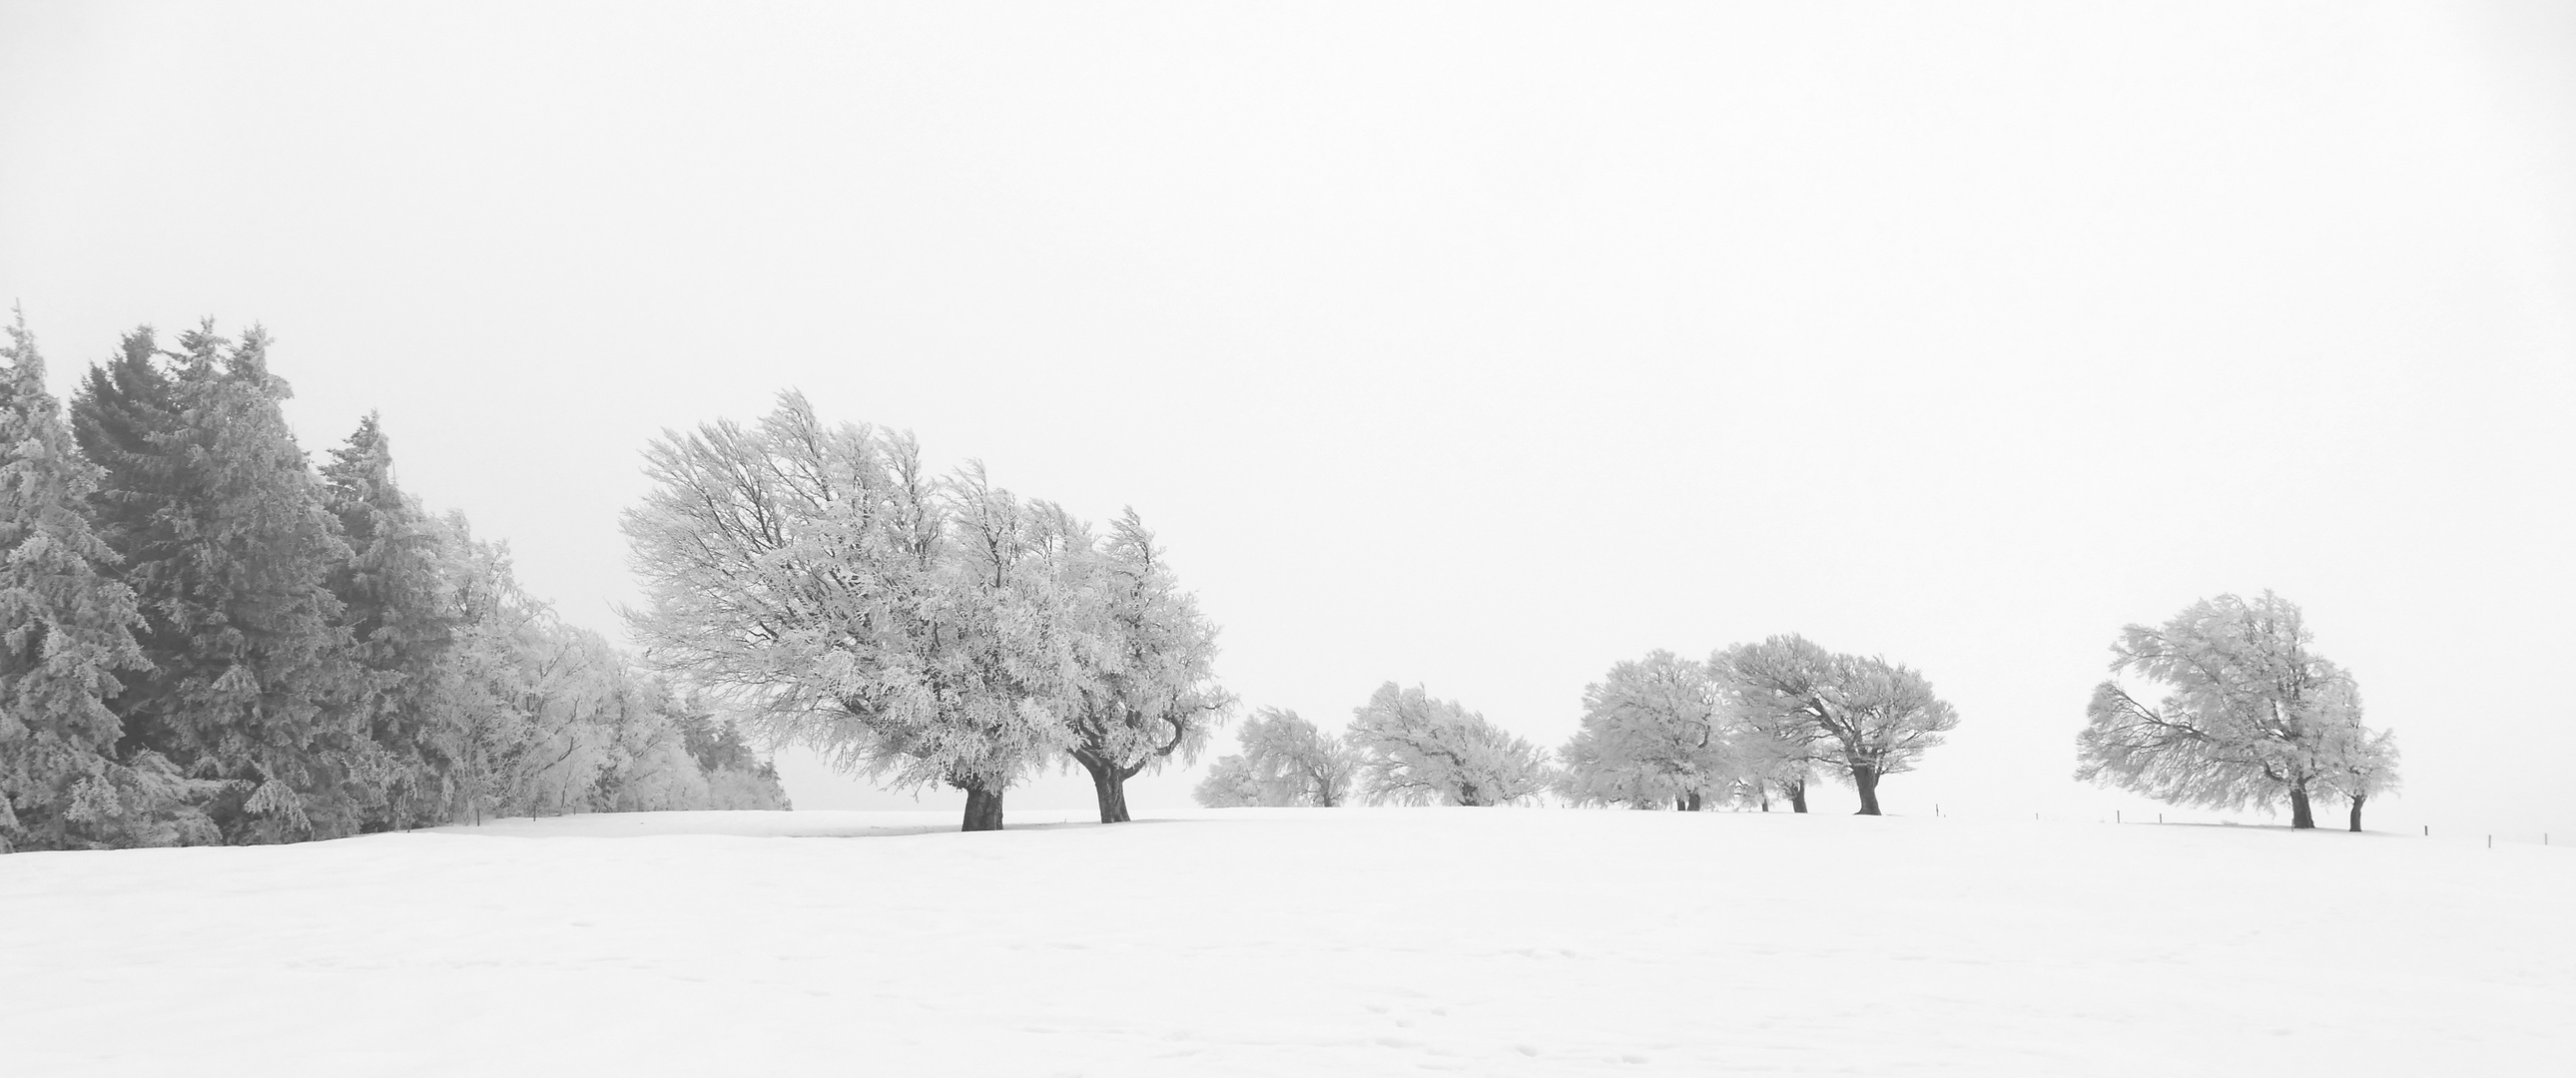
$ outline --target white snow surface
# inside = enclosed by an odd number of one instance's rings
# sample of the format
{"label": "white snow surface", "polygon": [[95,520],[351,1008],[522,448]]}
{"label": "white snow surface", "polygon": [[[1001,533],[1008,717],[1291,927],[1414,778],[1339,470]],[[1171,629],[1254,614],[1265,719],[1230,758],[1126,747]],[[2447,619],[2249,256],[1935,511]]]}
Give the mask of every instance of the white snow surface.
{"label": "white snow surface", "polygon": [[1546,809],[1210,810],[1103,827],[1072,813],[1012,813],[1012,831],[961,835],[946,814],[814,812],[597,815],[280,846],[0,856],[0,1072],[13,1076],[219,1074],[1329,1075],[1394,1074],[2494,1075],[2556,1073],[2576,1056],[2576,849],[2287,829]]}

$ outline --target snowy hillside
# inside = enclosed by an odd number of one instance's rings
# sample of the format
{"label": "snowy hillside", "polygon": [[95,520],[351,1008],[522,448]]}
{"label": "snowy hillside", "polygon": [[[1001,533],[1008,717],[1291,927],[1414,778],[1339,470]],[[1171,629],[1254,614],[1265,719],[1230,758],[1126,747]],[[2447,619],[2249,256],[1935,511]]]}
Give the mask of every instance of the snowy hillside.
{"label": "snowy hillside", "polygon": [[2533,1074],[2576,1056],[2576,850],[2270,829],[1619,811],[1396,809],[1215,811],[1106,827],[1016,812],[1010,832],[960,835],[945,813],[693,813],[578,817],[288,846],[23,854],[0,858],[0,1038],[7,1074],[730,1074],[1023,1075],[1776,1073],[2114,1075]]}

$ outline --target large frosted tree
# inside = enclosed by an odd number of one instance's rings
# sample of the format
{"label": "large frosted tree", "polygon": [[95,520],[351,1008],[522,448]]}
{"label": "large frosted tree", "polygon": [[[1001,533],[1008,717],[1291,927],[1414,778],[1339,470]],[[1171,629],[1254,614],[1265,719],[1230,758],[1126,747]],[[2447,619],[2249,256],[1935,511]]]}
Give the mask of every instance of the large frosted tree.
{"label": "large frosted tree", "polygon": [[[2128,625],[2112,645],[2111,679],[2096,686],[2079,739],[2077,778],[2127,788],[2161,800],[2219,808],[2271,807],[2287,802],[2293,828],[2314,827],[2314,798],[2339,791],[2351,798],[2356,830],[2362,801],[2395,783],[2394,741],[2362,728],[2358,693],[2348,673],[2317,653],[2299,607],[2268,591],[2254,600],[2227,594],[2197,602],[2159,626]],[[2155,702],[2145,702],[2117,677],[2135,678]]]}
{"label": "large frosted tree", "polygon": [[656,439],[645,453],[652,489],[624,522],[648,602],[628,620],[652,662],[742,706],[775,737],[813,745],[840,764],[906,785],[947,784],[967,793],[964,830],[1000,829],[1004,791],[1070,742],[1065,719],[1085,642],[1061,614],[1068,606],[1048,518],[970,474],[943,482],[925,471],[913,440],[855,425],[822,423],[802,395],[786,393],[772,414],[749,428],[725,420]]}
{"label": "large frosted tree", "polygon": [[1422,687],[1402,688],[1391,681],[1382,685],[1366,704],[1356,708],[1346,736],[1350,745],[1360,753],[1360,783],[1375,800],[1402,804],[1499,805],[1538,795],[1549,787],[1553,776],[1541,750],[1455,702],[1431,698]]}
{"label": "large frosted tree", "polygon": [[122,724],[106,702],[122,689],[121,678],[149,668],[131,633],[142,624],[132,590],[112,577],[118,558],[91,530],[85,504],[98,485],[98,469],[78,455],[58,402],[46,388],[44,362],[20,315],[0,356],[9,363],[0,380],[0,851],[168,844],[213,839],[212,828],[190,803],[207,792],[150,749],[119,757]]}
{"label": "large frosted tree", "polygon": [[140,601],[147,628],[138,638],[154,668],[111,701],[124,725],[124,754],[155,751],[177,762],[191,775],[224,783],[209,809],[228,842],[255,842],[330,837],[358,830],[370,748],[357,705],[366,688],[363,672],[352,660],[341,604],[326,586],[327,573],[350,556],[281,410],[290,390],[266,366],[266,334],[254,328],[236,343],[214,334],[211,321],[181,336],[176,350],[160,352],[148,328],[129,336],[120,355],[90,372],[73,404],[75,439],[105,474],[94,499],[102,538],[123,558],[119,573]]}
{"label": "large frosted tree", "polygon": [[1068,554],[1064,562],[1074,577],[1067,590],[1082,619],[1081,670],[1075,682],[1077,696],[1067,718],[1073,739],[1068,755],[1092,777],[1102,823],[1128,821],[1125,780],[1175,757],[1192,761],[1235,702],[1214,679],[1216,628],[1198,610],[1193,596],[1182,590],[1158,543],[1131,508],[1116,522],[1106,543],[1095,551],[1086,530],[1050,506]]}
{"label": "large frosted tree", "polygon": [[1954,709],[1935,695],[1928,680],[1918,671],[1880,659],[1830,652],[1798,635],[1786,635],[1720,650],[1709,662],[1726,702],[1778,757],[1822,764],[1847,777],[1860,799],[1859,815],[1881,815],[1878,787],[1884,777],[1913,769],[1927,750],[1940,744],[1958,722]]}
{"label": "large frosted tree", "polygon": [[1602,681],[1586,686],[1581,724],[1569,743],[1558,750],[1560,789],[1576,803],[1623,803],[1638,807],[1667,804],[1686,811],[1699,811],[1707,801],[1730,797],[1740,784],[1752,778],[1731,743],[1716,689],[1706,664],[1657,650],[1642,660],[1617,662]]}

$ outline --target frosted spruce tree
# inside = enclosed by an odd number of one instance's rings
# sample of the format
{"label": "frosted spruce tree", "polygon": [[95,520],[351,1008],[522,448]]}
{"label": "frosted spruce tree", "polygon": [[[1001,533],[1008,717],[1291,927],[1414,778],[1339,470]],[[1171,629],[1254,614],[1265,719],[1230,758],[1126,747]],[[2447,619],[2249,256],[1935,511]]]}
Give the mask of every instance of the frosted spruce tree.
{"label": "frosted spruce tree", "polygon": [[191,803],[209,792],[149,749],[120,756],[121,722],[105,702],[121,691],[120,677],[149,668],[131,633],[142,624],[132,591],[112,578],[117,557],[87,524],[85,503],[98,484],[98,469],[78,455],[58,402],[45,387],[45,362],[19,314],[0,357],[8,362],[0,405],[0,849],[70,849],[212,841],[213,828]]}
{"label": "frosted spruce tree", "polygon": [[1056,529],[1072,537],[1068,590],[1079,604],[1087,639],[1076,652],[1083,660],[1068,721],[1073,741],[1068,755],[1092,777],[1102,823],[1130,820],[1123,783],[1141,771],[1156,768],[1175,756],[1193,761],[1235,702],[1214,680],[1217,629],[1198,611],[1194,598],[1182,589],[1154,538],[1131,507],[1117,521],[1105,546],[1092,551],[1087,531],[1067,518]]}
{"label": "frosted spruce tree", "polygon": [[1004,791],[1071,742],[1066,722],[1087,641],[1070,616],[1049,519],[970,474],[945,482],[926,474],[913,440],[853,425],[825,426],[800,394],[786,393],[773,413],[751,428],[719,421],[685,434],[668,431],[645,451],[652,491],[624,519],[647,604],[628,619],[652,662],[740,706],[774,738],[811,744],[839,764],[905,785],[951,785],[967,793],[964,830],[1000,829]]}
{"label": "frosted spruce tree", "polygon": [[445,567],[438,525],[395,484],[389,442],[372,412],[320,470],[325,504],[336,519],[351,555],[332,569],[329,580],[368,683],[358,701],[372,751],[365,757],[365,829],[378,830],[448,822],[459,805],[452,778],[467,721],[459,708],[459,667],[452,656],[461,614]]}
{"label": "frosted spruce tree", "polygon": [[[2314,799],[2337,792],[2350,796],[2356,830],[2362,801],[2396,782],[2394,741],[2362,727],[2359,695],[2349,675],[2316,652],[2299,607],[2267,591],[2256,600],[2226,594],[2194,604],[2160,626],[2127,625],[2112,646],[2114,678],[2097,686],[2078,737],[2079,779],[2122,787],[2174,803],[2233,809],[2288,804],[2293,828],[2314,828]],[[2138,678],[2157,698],[2152,706],[2138,699],[2115,675]]]}
{"label": "frosted spruce tree", "polygon": [[359,829],[370,747],[357,704],[367,686],[326,574],[350,556],[281,410],[289,388],[266,368],[266,334],[254,328],[236,344],[214,334],[211,321],[181,336],[178,350],[160,353],[148,328],[129,336],[119,357],[93,368],[73,403],[75,439],[105,474],[94,500],[100,534],[121,557],[120,578],[137,593],[148,627],[138,638],[154,668],[112,700],[133,749],[160,752],[193,776],[224,782],[209,811],[229,842],[270,842],[351,834]]}
{"label": "frosted spruce tree", "polygon": [[1359,756],[1341,738],[1328,734],[1292,711],[1264,707],[1237,730],[1242,752],[1221,757],[1193,794],[1206,807],[1257,806],[1337,807],[1346,803],[1360,764]]}
{"label": "frosted spruce tree", "polygon": [[1640,808],[1667,805],[1686,811],[1699,811],[1707,801],[1727,799],[1752,779],[1731,743],[1714,684],[1706,664],[1657,650],[1641,661],[1617,662],[1602,681],[1586,686],[1579,730],[1557,753],[1559,791],[1571,802],[1582,804],[1625,804]]}
{"label": "frosted spruce tree", "polygon": [[[1958,721],[1953,707],[1936,697],[1922,673],[1884,660],[1830,652],[1795,634],[1722,649],[1709,662],[1723,699],[1753,733],[1757,757],[1768,754],[1775,766],[1813,761],[1846,776],[1860,798],[1859,815],[1881,815],[1878,786],[1884,777],[1913,769],[1927,749],[1938,746]],[[1803,790],[1795,795],[1797,811],[1804,811]]]}
{"label": "frosted spruce tree", "polygon": [[1499,805],[1541,794],[1554,778],[1541,750],[1454,702],[1430,698],[1421,687],[1406,689],[1388,681],[1355,711],[1346,739],[1361,756],[1359,773],[1362,786],[1376,800],[1401,804]]}

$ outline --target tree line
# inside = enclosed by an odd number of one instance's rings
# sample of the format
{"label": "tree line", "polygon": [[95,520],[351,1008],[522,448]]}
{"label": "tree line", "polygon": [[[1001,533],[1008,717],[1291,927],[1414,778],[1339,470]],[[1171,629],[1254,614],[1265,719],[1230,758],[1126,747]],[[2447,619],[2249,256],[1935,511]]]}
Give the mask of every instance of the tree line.
{"label": "tree line", "polygon": [[1732,804],[1807,812],[1807,784],[1820,768],[1853,786],[1863,815],[1881,815],[1878,787],[1884,777],[1910,770],[1959,720],[1919,671],[1883,659],[1831,652],[1800,636],[1786,635],[1719,650],[1702,662],[1664,651],[1614,665],[1604,680],[1587,686],[1578,731],[1551,755],[1458,704],[1389,683],[1378,689],[1339,738],[1331,737],[1291,712],[1266,711],[1245,725],[1241,753],[1220,758],[1194,795],[1206,806],[1344,804],[1353,790],[1376,803],[1498,805],[1550,793],[1571,804],[1703,810]]}
{"label": "tree line", "polygon": [[[624,521],[649,602],[629,618],[652,663],[747,710],[772,739],[811,744],[846,766],[900,786],[946,785],[966,792],[965,830],[999,829],[1005,791],[1036,770],[1059,763],[1089,772],[1104,823],[1128,819],[1123,782],[1138,773],[1194,758],[1236,705],[1214,678],[1215,633],[1132,508],[1102,533],[1059,505],[994,487],[979,464],[933,475],[911,435],[820,419],[803,396],[790,391],[756,424],[719,421],[656,438],[645,454],[652,490]],[[1207,805],[1503,804],[1549,794],[1574,804],[1807,810],[1807,785],[1819,772],[1852,786],[1864,815],[1881,813],[1880,782],[1913,769],[1960,721],[1921,671],[1877,657],[1833,652],[1794,634],[1685,659],[1666,650],[1617,665],[1585,691],[1578,731],[1551,754],[1425,688],[1383,684],[1336,735],[1284,710],[1261,709],[1241,726],[1242,752],[1221,757],[1195,793]],[[2311,797],[2348,796],[2357,830],[2363,801],[2395,786],[2394,741],[2364,727],[2350,676],[2312,653],[2296,608],[2268,594],[2256,603],[2228,596],[2198,604],[2160,629],[2127,628],[2079,742],[2080,776],[2174,801],[2229,807],[2291,803],[2295,827],[2312,827]],[[2142,705],[2117,675],[2166,691],[2156,707]]]}
{"label": "tree line", "polygon": [[505,544],[476,539],[461,514],[433,517],[396,484],[389,440],[372,414],[317,469],[296,443],[283,414],[290,387],[267,368],[268,335],[256,328],[229,340],[209,320],[165,346],[149,326],[126,335],[112,357],[88,369],[67,409],[47,390],[45,361],[19,314],[0,357],[0,745],[0,851],[314,840],[509,814],[786,805],[774,770],[716,713],[588,631],[565,624],[514,580]]}
{"label": "tree line", "polygon": [[[965,792],[964,830],[998,829],[1006,790],[1047,765],[1079,766],[1091,775],[1102,822],[1126,821],[1125,780],[1196,756],[1237,703],[1214,679],[1216,630],[1181,587],[1161,547],[1131,508],[1102,532],[1054,502],[1024,498],[994,485],[979,463],[934,475],[910,434],[821,419],[805,396],[789,391],[756,423],[721,420],[658,436],[645,451],[650,491],[624,522],[647,601],[628,620],[650,663],[733,704],[776,741],[809,744],[848,768],[897,786],[945,785]],[[1244,722],[1245,753],[1225,758],[1199,790],[1212,804],[1342,804],[1354,782],[1374,801],[1498,805],[1552,790],[1581,803],[1706,804],[1777,796],[1804,812],[1807,777],[1820,766],[1851,782],[1875,814],[1879,779],[1908,769],[1958,721],[1918,671],[1879,659],[1831,653],[1797,636],[1781,636],[1692,662],[1664,653],[1618,667],[1588,694],[1584,728],[1556,761],[1458,704],[1388,683],[1335,739],[1290,713],[1266,709]]]}
{"label": "tree line", "polygon": [[[1958,720],[1919,672],[1880,659],[1833,653],[1793,634],[1726,648],[1699,662],[1664,651],[1614,665],[1603,680],[1587,686],[1578,731],[1551,756],[1458,704],[1388,683],[1358,708],[1344,733],[1331,735],[1291,712],[1266,708],[1242,726],[1240,752],[1220,757],[1193,795],[1203,806],[1340,806],[1357,798],[1391,804],[1497,805],[1550,793],[1570,804],[1697,810],[1733,805],[1770,810],[1776,798],[1805,813],[1807,783],[1818,767],[1853,786],[1863,815],[1880,815],[1879,780],[1912,769]],[[2361,831],[2366,802],[2397,789],[2399,756],[2392,732],[2367,727],[2352,675],[2315,652],[2300,609],[2268,591],[2253,601],[2229,594],[2198,602],[2161,626],[2128,625],[2113,645],[2112,678],[2096,687],[2079,738],[2077,779],[2125,788],[2171,803],[2237,810],[2288,805],[2293,829],[2314,828],[2317,799],[2341,798],[2351,831]],[[2134,691],[2163,694],[2149,707]]]}

